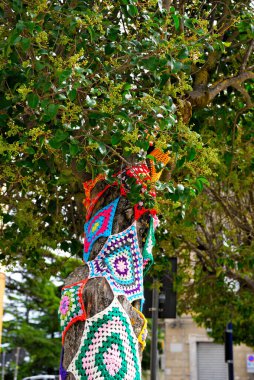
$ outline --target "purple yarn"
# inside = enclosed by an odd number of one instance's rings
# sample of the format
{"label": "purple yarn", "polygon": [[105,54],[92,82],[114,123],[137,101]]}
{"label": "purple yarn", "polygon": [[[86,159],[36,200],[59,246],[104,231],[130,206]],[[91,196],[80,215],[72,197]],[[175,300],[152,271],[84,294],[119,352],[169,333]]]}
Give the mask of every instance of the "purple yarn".
{"label": "purple yarn", "polygon": [[61,380],[66,380],[68,373],[64,368],[62,364],[63,360],[64,352],[64,348],[62,348],[60,363],[59,371],[60,377]]}

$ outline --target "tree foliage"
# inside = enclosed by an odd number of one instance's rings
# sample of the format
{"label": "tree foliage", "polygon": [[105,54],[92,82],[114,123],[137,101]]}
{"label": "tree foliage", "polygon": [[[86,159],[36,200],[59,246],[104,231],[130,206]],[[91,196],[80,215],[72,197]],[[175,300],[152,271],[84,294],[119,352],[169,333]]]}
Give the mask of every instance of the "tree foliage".
{"label": "tree foliage", "polygon": [[[4,323],[3,337],[4,349],[7,354],[15,350],[19,347],[26,351],[27,360],[19,362],[19,369],[18,367],[19,378],[23,378],[27,376],[36,375],[42,372],[52,374],[57,373],[61,348],[61,342],[57,314],[59,303],[60,289],[47,279],[39,277],[22,270],[17,271],[7,278],[7,293],[8,299],[5,306],[6,320]],[[7,379],[13,378],[16,358],[14,356],[9,363],[6,359],[5,366],[5,375]]]}
{"label": "tree foliage", "polygon": [[[253,305],[251,301],[254,289],[253,264],[253,239],[254,235],[253,226],[254,205],[253,190],[253,119],[251,110],[245,107],[239,111],[243,105],[242,100],[233,89],[228,89],[226,94],[220,94],[214,102],[212,107],[197,110],[193,118],[194,127],[203,137],[203,142],[213,147],[219,146],[218,161],[213,170],[213,176],[207,177],[209,184],[204,184],[203,192],[192,202],[183,220],[176,207],[175,213],[172,219],[172,213],[167,214],[165,223],[168,233],[161,236],[161,247],[171,255],[177,254],[179,258],[179,268],[177,282],[179,306],[179,312],[191,312],[199,324],[205,324],[214,338],[221,342],[224,338],[224,330],[227,323],[232,319],[234,331],[234,341],[238,343],[243,342],[253,347],[254,342],[253,319]],[[254,83],[250,83],[247,87],[251,97]]]}

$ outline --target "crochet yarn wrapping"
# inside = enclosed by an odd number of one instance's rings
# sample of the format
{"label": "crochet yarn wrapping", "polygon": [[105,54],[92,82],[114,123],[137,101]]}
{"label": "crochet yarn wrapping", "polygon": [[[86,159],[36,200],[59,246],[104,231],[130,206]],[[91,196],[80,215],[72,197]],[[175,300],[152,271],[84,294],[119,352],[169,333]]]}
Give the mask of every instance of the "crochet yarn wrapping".
{"label": "crochet yarn wrapping", "polygon": [[[70,285],[63,287],[59,311],[59,315],[63,346],[67,331],[77,321],[84,321],[84,328],[79,347],[66,370],[63,365],[64,346],[61,354],[60,371],[61,380],[66,380],[68,373],[72,373],[76,380],[141,380],[141,369],[139,355],[139,346],[144,350],[147,333],[147,321],[141,311],[132,306],[144,322],[140,333],[136,337],[130,318],[117,298],[118,295],[124,295],[130,303],[136,300],[141,300],[141,310],[144,301],[143,282],[143,274],[147,273],[153,263],[152,250],[155,244],[154,230],[158,221],[155,209],[145,208],[142,201],[133,207],[134,223],[124,230],[116,234],[112,234],[113,223],[119,200],[119,197],[97,212],[91,217],[95,206],[101,196],[112,186],[118,186],[120,195],[126,198],[133,182],[139,185],[141,193],[148,192],[150,196],[155,197],[154,183],[160,176],[161,172],[157,173],[153,162],[151,159],[151,171],[145,162],[128,167],[114,176],[115,182],[106,185],[96,196],[92,197],[91,192],[99,181],[105,181],[105,175],[101,174],[94,179],[84,183],[86,198],[84,202],[87,211],[84,229],[85,235],[83,256],[89,270],[88,278]],[[104,310],[87,319],[83,298],[84,294],[84,287],[89,279],[104,277],[110,286],[114,297],[112,303]],[[137,231],[137,221],[146,213],[150,213],[150,222],[147,237],[142,251],[140,250]],[[88,261],[95,242],[101,237],[108,238],[96,258]],[[167,163],[169,159],[168,155],[156,148],[151,154],[155,157],[156,161]]]}
{"label": "crochet yarn wrapping", "polygon": [[110,306],[101,312],[90,318],[86,322],[80,346],[67,371],[72,373],[77,380],[141,380],[141,372],[140,363],[138,357],[138,347],[137,340],[132,328],[129,317],[117,299],[115,297]]}
{"label": "crochet yarn wrapping", "polygon": [[[164,152],[157,148],[155,148],[150,154],[150,156],[152,156],[155,158],[156,162],[161,163],[165,165],[170,161],[170,158],[168,153],[162,153]],[[155,165],[153,160],[150,160],[151,170],[151,182],[156,182],[160,179],[162,172],[162,170],[161,169],[158,173],[156,170]]]}
{"label": "crochet yarn wrapping", "polygon": [[111,234],[112,230],[113,221],[118,202],[120,198],[117,198],[112,202],[99,211],[91,218],[89,222],[85,223],[84,229],[85,231],[84,250],[84,254],[83,256],[85,261],[88,261],[93,245],[96,240],[101,237],[107,237]]}
{"label": "crochet yarn wrapping", "polygon": [[138,340],[142,347],[142,351],[143,351],[146,345],[146,340],[148,332],[147,325],[147,320],[144,315],[141,311],[134,307],[134,309],[140,316],[143,320],[144,321],[143,324],[142,329],[139,335],[138,336]]}
{"label": "crochet yarn wrapping", "polygon": [[150,222],[150,224],[147,237],[146,240],[143,250],[143,266],[144,276],[146,275],[152,265],[154,261],[153,257],[152,250],[156,242],[155,238],[154,229],[154,221],[151,217]]}
{"label": "crochet yarn wrapping", "polygon": [[65,334],[73,323],[74,323],[78,320],[83,321],[86,319],[86,313],[82,296],[83,290],[88,280],[89,279],[84,280],[62,288],[61,300],[58,312],[60,322],[60,326],[62,334],[62,342],[64,343]]}
{"label": "crochet yarn wrapping", "polygon": [[130,303],[138,299],[143,299],[143,269],[142,271],[143,262],[142,255],[139,248],[136,226],[136,221],[129,228],[117,234],[110,236],[102,249],[95,259],[87,262],[89,269],[89,278],[98,277],[105,277],[110,285],[114,293],[118,295],[122,294],[126,296]]}
{"label": "crochet yarn wrapping", "polygon": [[68,373],[68,372],[64,369],[63,364],[64,348],[62,347],[60,362],[60,366],[59,371],[60,380],[66,380]]}

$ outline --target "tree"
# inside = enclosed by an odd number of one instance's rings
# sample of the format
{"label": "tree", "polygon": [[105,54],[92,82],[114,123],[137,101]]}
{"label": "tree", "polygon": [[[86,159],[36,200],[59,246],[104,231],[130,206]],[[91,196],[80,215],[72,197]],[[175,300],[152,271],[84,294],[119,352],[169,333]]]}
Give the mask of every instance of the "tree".
{"label": "tree", "polygon": [[[179,312],[191,312],[198,323],[203,324],[209,329],[211,335],[219,342],[223,341],[226,323],[232,319],[234,330],[234,341],[238,343],[243,342],[253,347],[254,338],[252,318],[253,312],[251,299],[253,295],[253,163],[253,122],[250,112],[245,111],[237,121],[239,105],[234,93],[229,91],[228,96],[220,100],[217,114],[208,109],[199,111],[194,119],[195,129],[201,132],[209,126],[209,133],[207,139],[211,147],[220,144],[218,164],[213,167],[213,176],[208,177],[210,184],[206,184],[203,193],[191,203],[184,220],[180,220],[179,213],[175,212],[175,221],[172,220],[172,214],[168,216],[169,220],[165,223],[169,234],[162,236],[161,247],[171,255],[177,252],[179,259],[178,298],[179,302]],[[210,139],[216,133],[218,139]]]}
{"label": "tree", "polygon": [[[251,2],[211,2],[166,1],[158,5],[156,1],[139,2],[124,0],[110,4],[106,1],[96,2],[54,1],[48,6],[47,1],[31,2],[16,0],[3,3],[1,29],[1,115],[2,145],[1,180],[4,229],[2,229],[2,257],[5,263],[19,262],[30,270],[46,268],[54,274],[58,269],[58,262],[52,250],[59,248],[73,255],[81,252],[80,235],[84,218],[81,203],[82,196],[81,181],[104,172],[109,181],[113,181],[112,174],[122,166],[145,159],[151,159],[148,154],[150,145],[170,152],[171,160],[165,175],[166,182],[157,185],[158,201],[155,207],[163,210],[165,201],[172,212],[177,208],[178,218],[183,215],[188,204],[201,190],[212,170],[219,163],[218,146],[222,140],[206,128],[202,128],[194,119],[203,120],[198,114],[213,114],[223,102],[223,111],[230,109],[230,117],[234,119],[234,133],[229,140],[234,141],[239,119],[247,116],[252,104],[251,97],[253,73],[252,68],[253,36]],[[141,195],[132,182],[129,199],[134,205]],[[154,202],[147,191],[142,197],[145,206],[154,207]],[[223,115],[216,121],[223,130]],[[194,128],[189,122],[193,112]],[[225,135],[230,136],[232,132],[225,128]],[[161,164],[155,162],[158,171]]]}
{"label": "tree", "polygon": [[[52,374],[57,373],[61,349],[61,345],[57,315],[59,303],[60,290],[50,280],[22,271],[17,271],[11,277],[7,277],[7,295],[8,299],[5,311],[9,319],[4,322],[3,343],[7,346],[4,349],[7,354],[4,358],[8,359],[8,353],[17,352],[18,347],[25,351],[27,360],[19,361],[19,378],[23,378],[27,376],[36,375],[43,372]],[[13,355],[9,364],[5,359],[5,374],[6,378],[13,378],[13,374],[15,366],[16,359]]]}

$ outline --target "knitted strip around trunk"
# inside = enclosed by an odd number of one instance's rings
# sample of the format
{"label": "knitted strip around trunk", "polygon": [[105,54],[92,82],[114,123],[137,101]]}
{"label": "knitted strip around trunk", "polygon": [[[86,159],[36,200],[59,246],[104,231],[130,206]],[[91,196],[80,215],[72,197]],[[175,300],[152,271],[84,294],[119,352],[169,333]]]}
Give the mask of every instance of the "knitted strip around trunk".
{"label": "knitted strip around trunk", "polygon": [[62,347],[60,362],[59,372],[60,378],[60,380],[66,380],[68,373],[68,372],[64,369],[63,364],[64,348]]}
{"label": "knitted strip around trunk", "polygon": [[152,250],[156,242],[154,232],[154,222],[153,218],[150,218],[150,224],[147,237],[146,240],[143,250],[143,266],[144,276],[146,275],[152,265],[154,261],[153,257]]}
{"label": "knitted strip around trunk", "polygon": [[113,221],[118,202],[120,198],[119,197],[100,210],[91,218],[89,222],[85,223],[84,229],[85,231],[84,250],[84,254],[83,256],[85,261],[88,261],[93,245],[98,238],[103,237],[107,237],[111,234],[112,230]]}
{"label": "knitted strip around trunk", "polygon": [[[152,155],[155,159],[157,163],[163,163],[165,166],[170,160],[169,153],[164,153],[161,149],[157,148],[155,148],[150,154],[151,157]],[[160,170],[158,173],[156,170],[155,164],[153,160],[150,160],[151,170],[151,182],[157,182],[160,178],[163,170]]]}
{"label": "knitted strip around trunk", "polygon": [[141,371],[138,350],[138,342],[132,328],[130,320],[127,314],[115,296],[110,306],[101,312],[90,318],[86,322],[80,346],[67,371],[72,373],[77,380],[141,380]]}
{"label": "knitted strip around trunk", "polygon": [[100,252],[94,260],[86,262],[89,268],[89,278],[98,277],[105,277],[109,283],[115,295],[124,294],[130,303],[138,299],[143,299],[143,259],[139,247],[136,226],[136,221],[132,225],[125,230],[117,234],[111,235],[108,239]]}
{"label": "knitted strip around trunk", "polygon": [[138,340],[142,347],[142,351],[143,351],[146,345],[146,340],[148,332],[147,325],[147,320],[144,315],[141,311],[134,307],[133,307],[135,311],[139,314],[142,319],[143,319],[144,323],[142,327],[142,329],[138,337]]}
{"label": "knitted strip around trunk", "polygon": [[85,192],[85,196],[86,196],[83,202],[84,205],[87,210],[90,206],[91,200],[92,200],[91,196],[91,192],[99,181],[101,181],[105,179],[105,175],[104,174],[100,174],[93,179],[87,181],[83,183],[83,185]]}
{"label": "knitted strip around trunk", "polygon": [[70,327],[74,323],[78,320],[82,321],[86,320],[86,313],[82,296],[83,290],[88,280],[86,279],[64,287],[63,286],[62,291],[60,304],[58,312],[60,322],[60,326],[62,334],[62,341],[64,344],[64,339],[67,332]]}

